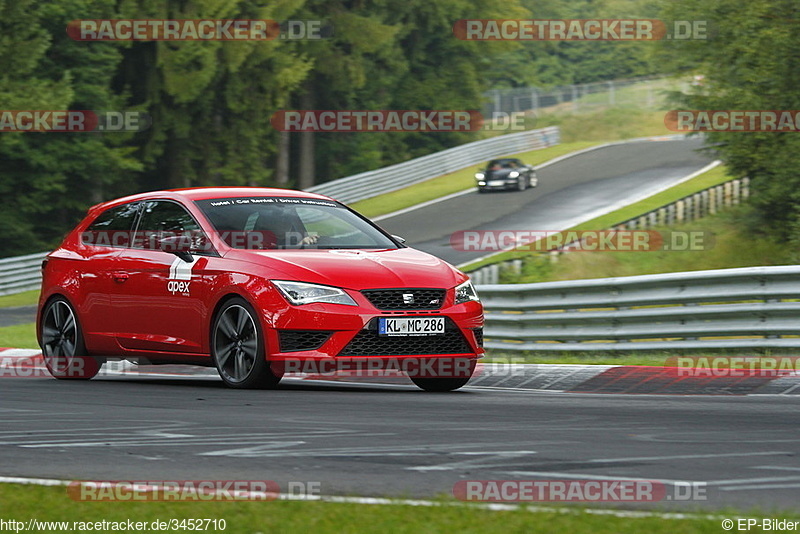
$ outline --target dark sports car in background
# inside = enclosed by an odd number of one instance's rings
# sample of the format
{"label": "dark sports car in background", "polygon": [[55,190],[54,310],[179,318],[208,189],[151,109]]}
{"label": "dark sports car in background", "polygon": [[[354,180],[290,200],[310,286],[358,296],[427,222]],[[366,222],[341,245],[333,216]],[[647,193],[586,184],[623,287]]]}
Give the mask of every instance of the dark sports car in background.
{"label": "dark sports car in background", "polygon": [[486,191],[497,189],[512,189],[521,191],[538,185],[538,180],[535,170],[532,166],[527,165],[518,159],[510,158],[499,159],[491,160],[484,169],[480,170],[475,176],[478,192],[482,193]]}
{"label": "dark sports car in background", "polygon": [[226,385],[237,388],[274,387],[286,371],[314,374],[343,370],[372,372],[386,368],[406,372],[420,388],[431,391],[450,391],[466,384],[482,354],[483,309],[467,276],[441,259],[410,248],[346,206],[324,196],[297,191],[256,188],[201,188],[140,194],[97,205],[43,262],[43,283],[38,316],[38,337],[47,369],[57,378],[91,379],[107,359],[125,359],[152,364],[175,363],[215,366]]}

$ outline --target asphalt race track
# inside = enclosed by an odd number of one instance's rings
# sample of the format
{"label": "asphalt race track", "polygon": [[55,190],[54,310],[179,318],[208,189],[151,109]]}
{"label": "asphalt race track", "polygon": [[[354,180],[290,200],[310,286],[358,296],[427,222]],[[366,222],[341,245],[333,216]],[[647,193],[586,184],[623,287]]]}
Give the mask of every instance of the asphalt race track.
{"label": "asphalt race track", "polygon": [[704,146],[701,138],[681,140],[633,142],[606,147],[568,158],[538,171],[539,186],[525,191],[501,191],[481,194],[477,191],[393,217],[380,220],[379,224],[390,233],[404,237],[409,245],[440,257],[456,265],[467,263],[488,254],[481,251],[460,251],[451,247],[450,236],[456,232],[470,230],[508,230],[553,231],[566,229],[582,219],[609,206],[656,191],[666,185],[674,183],[707,165],[714,159],[711,154],[696,151]]}
{"label": "asphalt race track", "polygon": [[669,496],[686,494],[670,489],[684,482],[706,482],[704,500],[681,502],[666,499],[654,508],[687,511],[735,506],[741,509],[793,509],[800,498],[800,473],[797,416],[800,398],[774,396],[724,397],[567,394],[468,387],[450,394],[427,394],[411,386],[348,385],[287,380],[275,391],[242,391],[226,389],[220,380],[208,378],[102,378],[80,384],[45,378],[0,378],[0,454],[3,476],[96,480],[274,480],[284,489],[289,481],[318,482],[322,495],[429,497],[450,493],[458,480],[508,480],[640,479],[664,482]]}

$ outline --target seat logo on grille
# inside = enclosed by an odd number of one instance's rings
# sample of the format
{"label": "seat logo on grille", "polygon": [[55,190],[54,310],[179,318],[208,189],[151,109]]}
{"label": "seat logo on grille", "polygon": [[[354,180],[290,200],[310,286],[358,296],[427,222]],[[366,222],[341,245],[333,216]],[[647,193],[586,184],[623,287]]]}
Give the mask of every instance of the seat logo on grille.
{"label": "seat logo on grille", "polygon": [[404,293],[402,294],[403,302],[404,304],[408,304],[409,305],[414,304],[415,301],[414,296],[412,293]]}

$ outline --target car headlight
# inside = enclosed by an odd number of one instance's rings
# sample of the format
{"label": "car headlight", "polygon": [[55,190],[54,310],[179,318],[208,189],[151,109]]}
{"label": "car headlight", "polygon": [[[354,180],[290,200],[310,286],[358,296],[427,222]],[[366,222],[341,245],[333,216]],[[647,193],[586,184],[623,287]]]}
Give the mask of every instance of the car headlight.
{"label": "car headlight", "polygon": [[515,178],[519,176],[519,172],[515,171],[513,171],[509,173],[509,177],[514,178]]}
{"label": "car headlight", "polygon": [[481,172],[477,173],[476,172],[475,177],[476,179],[481,180],[485,178],[485,177],[484,173],[479,173]]}
{"label": "car headlight", "polygon": [[334,287],[293,281],[271,280],[283,295],[292,305],[303,305],[313,303],[329,303],[356,306],[356,302],[342,289]]}
{"label": "car headlight", "polygon": [[474,287],[471,283],[472,282],[468,280],[463,283],[459,285],[455,288],[455,304],[466,303],[464,302],[474,301],[478,302],[480,301],[476,291]]}

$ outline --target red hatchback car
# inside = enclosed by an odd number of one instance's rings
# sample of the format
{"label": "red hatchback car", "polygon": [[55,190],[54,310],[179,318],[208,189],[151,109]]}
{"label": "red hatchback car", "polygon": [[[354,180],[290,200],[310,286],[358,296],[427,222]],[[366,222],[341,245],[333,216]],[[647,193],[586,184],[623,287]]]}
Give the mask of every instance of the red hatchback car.
{"label": "red hatchback car", "polygon": [[226,385],[239,388],[274,387],[286,372],[319,373],[392,369],[404,370],[420,388],[431,391],[451,391],[467,383],[482,352],[483,309],[467,276],[441,259],[410,248],[346,206],[324,196],[297,191],[259,188],[197,188],[145,193],[96,205],[43,264],[43,283],[36,332],[48,370],[57,378],[90,379],[108,358],[154,364],[175,363],[215,366]]}

